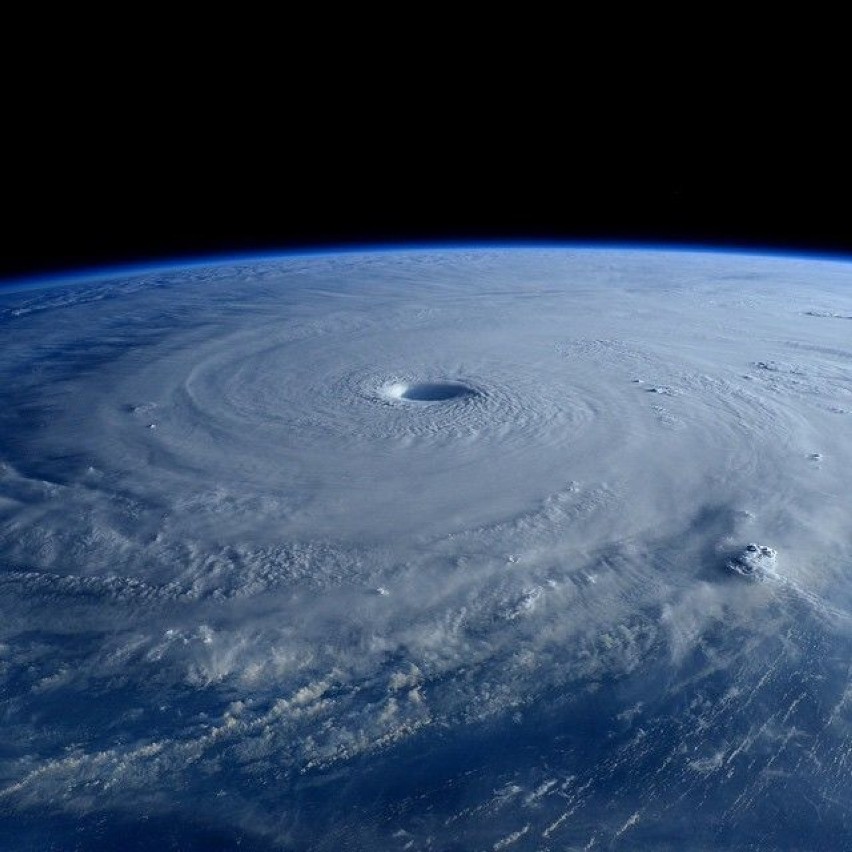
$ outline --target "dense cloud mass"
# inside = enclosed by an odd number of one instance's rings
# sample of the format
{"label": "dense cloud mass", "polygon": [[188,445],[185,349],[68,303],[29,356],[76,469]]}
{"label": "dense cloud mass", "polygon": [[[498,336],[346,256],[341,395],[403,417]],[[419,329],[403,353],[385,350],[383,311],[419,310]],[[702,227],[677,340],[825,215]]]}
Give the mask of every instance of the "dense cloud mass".
{"label": "dense cloud mass", "polygon": [[0,296],[0,714],[0,831],[18,849],[174,848],[451,850],[841,848],[852,844],[852,488],[852,265],[811,259],[632,250],[508,249],[383,252],[294,257],[111,276]]}

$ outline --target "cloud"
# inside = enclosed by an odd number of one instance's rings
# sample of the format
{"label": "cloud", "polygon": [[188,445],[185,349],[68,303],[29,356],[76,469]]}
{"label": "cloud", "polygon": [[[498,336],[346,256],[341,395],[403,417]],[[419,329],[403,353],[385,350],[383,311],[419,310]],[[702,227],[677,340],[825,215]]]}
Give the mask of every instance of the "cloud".
{"label": "cloud", "polygon": [[[551,251],[353,255],[192,269],[2,297],[0,304],[3,459],[0,463],[0,678],[7,701],[0,784],[7,814],[188,814],[278,847],[339,848],[345,836],[377,849],[457,836],[479,848],[521,847],[542,835],[555,844],[651,843],[659,826],[677,826],[667,789],[717,822],[696,822],[695,838],[778,846],[769,812],[787,796],[773,778],[794,778],[832,826],[846,813],[837,785],[848,751],[849,509],[848,328],[824,316],[850,312],[847,269],[813,262],[620,251]],[[771,577],[757,584],[724,569],[752,540],[778,551]],[[387,386],[406,382],[430,393],[387,397]],[[743,268],[761,273],[744,293]]]}

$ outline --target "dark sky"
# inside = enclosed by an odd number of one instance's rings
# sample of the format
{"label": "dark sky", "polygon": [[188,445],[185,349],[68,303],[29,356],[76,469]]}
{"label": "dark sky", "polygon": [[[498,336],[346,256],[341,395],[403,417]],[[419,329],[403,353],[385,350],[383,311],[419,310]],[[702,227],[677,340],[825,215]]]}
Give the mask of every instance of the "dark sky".
{"label": "dark sky", "polygon": [[662,160],[658,157],[590,155],[568,147],[560,153],[552,143],[480,150],[484,139],[439,144],[434,138],[412,146],[374,148],[343,138],[314,151],[314,138],[293,128],[291,137],[208,145],[197,151],[198,137],[187,143],[169,138],[141,141],[116,153],[113,139],[100,140],[97,148],[86,150],[64,143],[23,165],[23,173],[8,177],[5,205],[8,213],[0,270],[4,276],[110,262],[148,261],[184,255],[314,247],[371,242],[518,240],[599,240],[695,243],[835,251],[852,251],[852,220],[844,216],[852,187],[844,176],[814,170],[782,175],[759,165]]}
{"label": "dark sky", "polygon": [[427,80],[402,96],[385,82],[394,69],[383,69],[384,87],[361,73],[347,86],[344,66],[333,92],[324,91],[300,73],[280,72],[280,85],[253,91],[245,76],[231,82],[225,64],[213,78],[201,72],[151,87],[143,73],[116,90],[108,87],[108,64],[88,74],[55,77],[45,98],[28,89],[20,106],[9,106],[1,196],[6,224],[0,235],[0,278],[103,264],[147,262],[197,255],[396,242],[527,240],[674,243],[852,253],[852,183],[843,145],[832,142],[830,131],[817,123],[806,147],[793,145],[775,116],[750,116],[747,123],[710,104],[656,103],[647,91],[622,92],[618,102],[584,100],[568,87],[557,100],[492,80],[437,96]]}

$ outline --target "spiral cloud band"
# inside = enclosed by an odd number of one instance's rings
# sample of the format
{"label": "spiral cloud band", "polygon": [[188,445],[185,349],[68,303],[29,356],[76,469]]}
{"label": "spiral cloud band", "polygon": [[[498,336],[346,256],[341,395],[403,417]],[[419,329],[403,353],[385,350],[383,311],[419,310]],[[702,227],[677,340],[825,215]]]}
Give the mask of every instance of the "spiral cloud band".
{"label": "spiral cloud band", "polygon": [[851,842],[852,652],[852,265],[828,260],[627,249],[512,249],[400,251],[284,257],[108,275],[0,296],[0,680],[4,697],[0,791],[0,827],[17,848],[46,848],[66,836],[88,848],[396,849],[841,848]]}

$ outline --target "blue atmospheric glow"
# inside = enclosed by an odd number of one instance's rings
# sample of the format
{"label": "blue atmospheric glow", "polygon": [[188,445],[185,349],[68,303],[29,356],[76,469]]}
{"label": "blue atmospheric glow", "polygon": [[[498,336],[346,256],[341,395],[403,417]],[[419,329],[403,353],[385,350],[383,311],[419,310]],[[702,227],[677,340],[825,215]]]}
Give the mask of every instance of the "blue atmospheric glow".
{"label": "blue atmospheric glow", "polygon": [[237,267],[292,258],[304,258],[341,255],[424,252],[458,252],[482,250],[557,250],[662,252],[680,254],[719,254],[749,257],[773,257],[832,263],[852,263],[852,254],[797,247],[783,248],[756,243],[750,245],[723,243],[628,241],[599,239],[588,241],[531,239],[456,241],[406,241],[398,243],[346,243],[334,246],[295,248],[229,253],[165,255],[149,261],[72,267],[65,271],[37,273],[0,279],[0,294],[75,284],[171,272],[177,270],[232,265]]}

